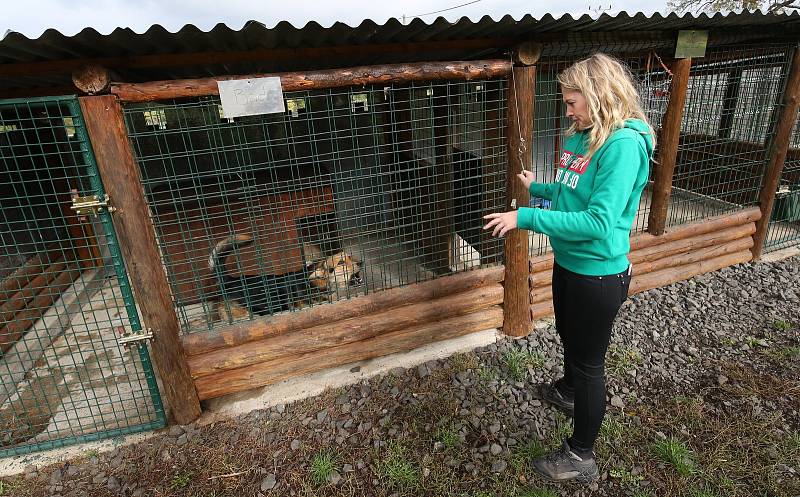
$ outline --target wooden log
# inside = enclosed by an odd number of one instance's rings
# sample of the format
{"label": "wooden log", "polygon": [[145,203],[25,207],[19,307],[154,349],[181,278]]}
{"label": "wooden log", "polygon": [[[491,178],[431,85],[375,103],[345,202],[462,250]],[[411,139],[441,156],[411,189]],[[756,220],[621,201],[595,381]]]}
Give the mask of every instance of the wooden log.
{"label": "wooden log", "polygon": [[0,306],[0,328],[12,320],[17,312],[27,306],[30,301],[45,289],[66,268],[66,264],[62,261],[56,261],[44,270],[37,276],[29,281],[27,285],[9,299],[4,302]]}
{"label": "wooden log", "polygon": [[120,79],[114,77],[111,70],[106,67],[95,64],[87,64],[76,67],[71,74],[73,83],[77,89],[84,93],[91,95],[106,93],[110,90],[112,79]]}
{"label": "wooden log", "polygon": [[[533,119],[535,84],[535,66],[514,67],[509,81],[507,113],[508,117],[507,136],[507,148],[508,168],[506,174],[507,208],[529,206],[529,192],[516,176],[523,170],[531,170],[531,146],[533,134]],[[529,287],[527,283],[529,251],[529,240],[527,231],[515,229],[505,233],[505,272],[504,285],[505,289],[504,306],[505,315],[503,327],[503,331],[507,336],[518,337],[526,336],[531,330],[532,324],[528,310],[529,304]]]}
{"label": "wooden log", "polygon": [[545,301],[536,303],[530,306],[530,312],[532,320],[542,319],[541,318],[554,315],[554,310],[552,300],[547,300]]}
{"label": "wooden log", "polygon": [[629,256],[629,260],[634,266],[634,270],[638,271],[638,266],[643,263],[654,261],[677,254],[716,245],[745,237],[750,238],[755,231],[755,224],[751,222],[745,224],[687,238],[673,241],[632,251]]}
{"label": "wooden log", "polygon": [[663,121],[660,138],[658,159],[654,167],[654,175],[651,204],[648,221],[648,232],[654,235],[660,235],[664,232],[666,221],[678,147],[680,139],[680,130],[692,60],[688,58],[676,60],[671,68],[673,75],[671,82],[668,106]]}
{"label": "wooden log", "polygon": [[535,65],[540,59],[542,52],[542,44],[531,41],[526,41],[515,47],[512,53],[514,63],[518,65],[527,66]]}
{"label": "wooden log", "polygon": [[736,239],[721,244],[717,244],[700,248],[695,248],[688,252],[672,255],[655,260],[645,262],[633,267],[634,275],[643,275],[659,271],[663,269],[682,266],[700,261],[750,249],[753,245],[753,240],[751,236]]}
{"label": "wooden log", "polygon": [[200,415],[201,410],[184,351],[178,337],[180,329],[179,322],[173,306],[167,278],[163,268],[140,177],[139,169],[131,150],[120,105],[114,96],[83,97],[79,99],[101,177],[107,192],[116,208],[113,220],[119,243],[145,327],[153,329],[154,339],[151,344],[152,355],[162,379],[162,390],[176,422],[180,424],[190,423]]}
{"label": "wooden log", "polygon": [[780,115],[768,149],[769,158],[765,176],[759,196],[759,204],[761,209],[762,217],[756,224],[756,231],[754,238],[753,256],[757,261],[761,257],[766,239],[767,230],[771,219],[777,189],[782,174],[792,132],[796,122],[800,105],[800,48],[796,47],[794,50],[788,79],[783,94]]}
{"label": "wooden log", "polygon": [[[504,125],[501,121],[503,105],[501,87],[492,84],[486,92],[485,107],[485,121],[482,157],[482,164],[481,178],[483,192],[481,210],[483,215],[497,211],[499,206],[504,205],[504,193],[500,181],[504,174],[505,165],[500,154],[505,146],[502,130]],[[501,261],[502,254],[499,245],[487,230],[481,230],[478,250],[481,258],[481,264],[493,264]]]}
{"label": "wooden log", "polygon": [[497,283],[503,280],[504,270],[503,265],[484,269],[462,272],[451,276],[443,277],[412,285],[391,289],[352,299],[306,309],[301,312],[281,314],[264,319],[235,325],[210,332],[193,334],[182,337],[183,347],[190,356],[203,354],[221,348],[232,347],[268,337],[272,337],[297,330],[323,325],[359,316],[367,315],[406,305],[437,299]]}
{"label": "wooden log", "polygon": [[529,271],[531,274],[547,270],[552,270],[554,263],[554,256],[552,252],[546,254],[531,258],[529,262]]}
{"label": "wooden log", "polygon": [[[696,276],[752,260],[752,255],[749,250],[744,250],[676,267],[671,267],[643,275],[633,276],[629,290],[629,295],[633,295],[647,290],[664,286]],[[535,304],[530,307],[532,319],[539,319],[553,314],[552,300]]]}
{"label": "wooden log", "polygon": [[[290,60],[308,60],[312,59],[325,60],[334,57],[397,54],[414,54],[469,51],[507,48],[517,42],[512,38],[477,38],[451,40],[332,46],[318,47],[275,48],[248,50],[212,51],[139,55],[130,55],[118,57],[87,58],[4,64],[0,65],[0,77],[40,74],[68,74],[81,66],[94,65],[120,69],[125,68],[180,67],[195,66],[222,65],[247,62],[264,62]],[[58,92],[50,95],[62,95],[74,92],[73,88],[67,87]]]}
{"label": "wooden log", "polygon": [[685,239],[700,234],[704,234],[755,221],[761,218],[761,211],[756,207],[751,207],[733,213],[720,215],[707,218],[704,220],[688,224],[672,227],[665,231],[662,235],[656,236],[649,233],[642,233],[631,238],[630,242],[631,250],[636,250],[680,239]]}
{"label": "wooden log", "polygon": [[530,303],[534,304],[547,301],[552,300],[552,287],[549,283],[548,285],[533,289],[530,294]]}
{"label": "wooden log", "polygon": [[34,324],[74,281],[81,274],[77,268],[72,267],[64,270],[41,292],[32,300],[28,302],[26,308],[14,315],[13,320],[0,327],[0,349],[4,352],[11,348],[14,344],[22,338],[26,330]]}
{"label": "wooden log", "polygon": [[[453,163],[449,122],[449,117],[452,107],[447,87],[434,86],[433,111],[434,117],[433,130],[435,153],[435,164],[431,169],[431,190],[435,191],[436,204],[434,208],[422,208],[423,224],[423,233],[433,233],[433,237],[429,240],[431,256],[431,263],[426,266],[437,274],[444,274],[448,273],[457,256],[454,252],[454,239],[455,227]],[[424,224],[429,224],[433,228],[429,231],[424,229]]]}
{"label": "wooden log", "polygon": [[470,314],[503,302],[503,285],[496,284],[442,298],[392,309],[372,315],[362,316],[324,324],[224,349],[219,349],[203,355],[190,357],[189,364],[193,377],[198,378],[267,361],[274,361],[282,357],[301,355],[317,351],[322,355],[328,349],[349,343],[371,339],[380,335],[453,317]]}
{"label": "wooden log", "polygon": [[[689,238],[652,246],[633,251],[629,255],[629,259],[633,266],[634,274],[642,274],[653,271],[654,266],[668,267],[675,264],[668,262],[672,258],[685,254],[695,252],[699,249],[719,247],[733,241],[745,241],[753,246],[751,236],[755,231],[755,226],[752,222],[744,225],[736,226],[715,232],[699,235]],[[532,295],[547,287],[551,284],[551,269],[545,269],[530,275],[529,279]]]}
{"label": "wooden log", "polygon": [[480,60],[474,61],[426,62],[369,66],[315,71],[223,76],[211,78],[112,84],[112,92],[125,102],[146,102],[160,100],[215,95],[219,93],[217,82],[223,80],[245,79],[264,77],[280,77],[283,91],[288,92],[380,84],[402,83],[416,81],[437,81],[483,79],[507,76],[511,70],[511,62],[507,60]]}
{"label": "wooden log", "polygon": [[44,251],[37,254],[29,259],[12,273],[4,278],[0,282],[0,302],[5,302],[27,286],[33,278],[35,278],[52,263],[60,259],[63,254],[58,244],[50,244]]}
{"label": "wooden log", "polygon": [[303,374],[359,361],[414,349],[425,344],[452,338],[483,330],[499,327],[503,321],[503,311],[497,305],[479,312],[448,319],[386,334],[370,339],[328,349],[323,353],[319,351],[257,364],[200,378],[195,382],[201,399],[213,398],[239,391],[270,384]]}
{"label": "wooden log", "polygon": [[655,288],[664,286],[702,274],[718,270],[730,266],[752,260],[752,255],[749,250],[744,250],[732,253],[709,259],[698,261],[681,266],[674,267],[670,267],[632,278],[629,294],[631,295]]}

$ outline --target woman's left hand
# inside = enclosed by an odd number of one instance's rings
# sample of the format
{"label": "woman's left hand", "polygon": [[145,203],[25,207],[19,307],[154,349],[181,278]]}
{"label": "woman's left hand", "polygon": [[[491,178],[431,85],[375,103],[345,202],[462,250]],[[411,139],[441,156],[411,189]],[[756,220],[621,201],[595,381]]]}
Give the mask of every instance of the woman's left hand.
{"label": "woman's left hand", "polygon": [[482,229],[489,229],[494,227],[492,234],[492,236],[498,236],[502,237],[505,233],[513,229],[517,228],[517,211],[507,211],[509,212],[491,214],[484,216],[484,219],[489,219],[490,221]]}

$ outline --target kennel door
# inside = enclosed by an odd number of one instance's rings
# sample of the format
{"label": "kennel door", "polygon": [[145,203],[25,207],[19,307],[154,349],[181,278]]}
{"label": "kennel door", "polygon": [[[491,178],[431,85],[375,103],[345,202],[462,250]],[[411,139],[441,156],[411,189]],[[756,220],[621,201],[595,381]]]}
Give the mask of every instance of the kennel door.
{"label": "kennel door", "polygon": [[76,97],[72,96],[0,101],[0,281],[0,457],[126,434],[164,426],[165,416],[147,348],[141,341],[122,346],[142,329],[115,235],[108,204]]}

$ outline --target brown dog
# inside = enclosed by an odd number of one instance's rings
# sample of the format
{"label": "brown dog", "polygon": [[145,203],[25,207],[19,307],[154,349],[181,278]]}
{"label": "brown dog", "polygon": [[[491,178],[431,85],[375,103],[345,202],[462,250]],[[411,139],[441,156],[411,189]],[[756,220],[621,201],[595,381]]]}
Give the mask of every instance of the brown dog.
{"label": "brown dog", "polygon": [[317,246],[304,245],[305,255],[310,258],[304,265],[303,269],[278,275],[271,274],[255,275],[232,275],[226,268],[225,260],[235,250],[253,243],[253,237],[241,234],[228,237],[218,243],[212,251],[209,258],[209,266],[218,278],[222,294],[222,300],[218,307],[220,318],[227,321],[248,317],[252,314],[267,315],[308,306],[315,302],[332,301],[345,297],[351,287],[363,285],[364,281],[360,273],[362,264],[344,250],[320,260],[322,253]]}

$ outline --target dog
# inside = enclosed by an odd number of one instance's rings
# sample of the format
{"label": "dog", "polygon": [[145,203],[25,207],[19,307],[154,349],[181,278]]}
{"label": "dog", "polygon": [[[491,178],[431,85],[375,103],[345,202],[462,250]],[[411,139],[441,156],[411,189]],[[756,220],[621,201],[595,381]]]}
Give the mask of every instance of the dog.
{"label": "dog", "polygon": [[231,275],[226,266],[226,259],[235,250],[252,244],[254,240],[250,235],[240,234],[227,237],[216,244],[209,257],[209,267],[216,276],[222,292],[222,300],[218,306],[219,315],[222,320],[230,322],[236,319],[248,317],[252,314],[261,315],[269,315],[279,312],[298,309],[319,302],[337,300],[346,296],[351,288],[363,285],[364,280],[361,274],[361,262],[345,251],[340,251],[328,257],[324,257],[321,250],[314,245],[304,243],[305,262],[301,270],[281,274],[245,275]]}

